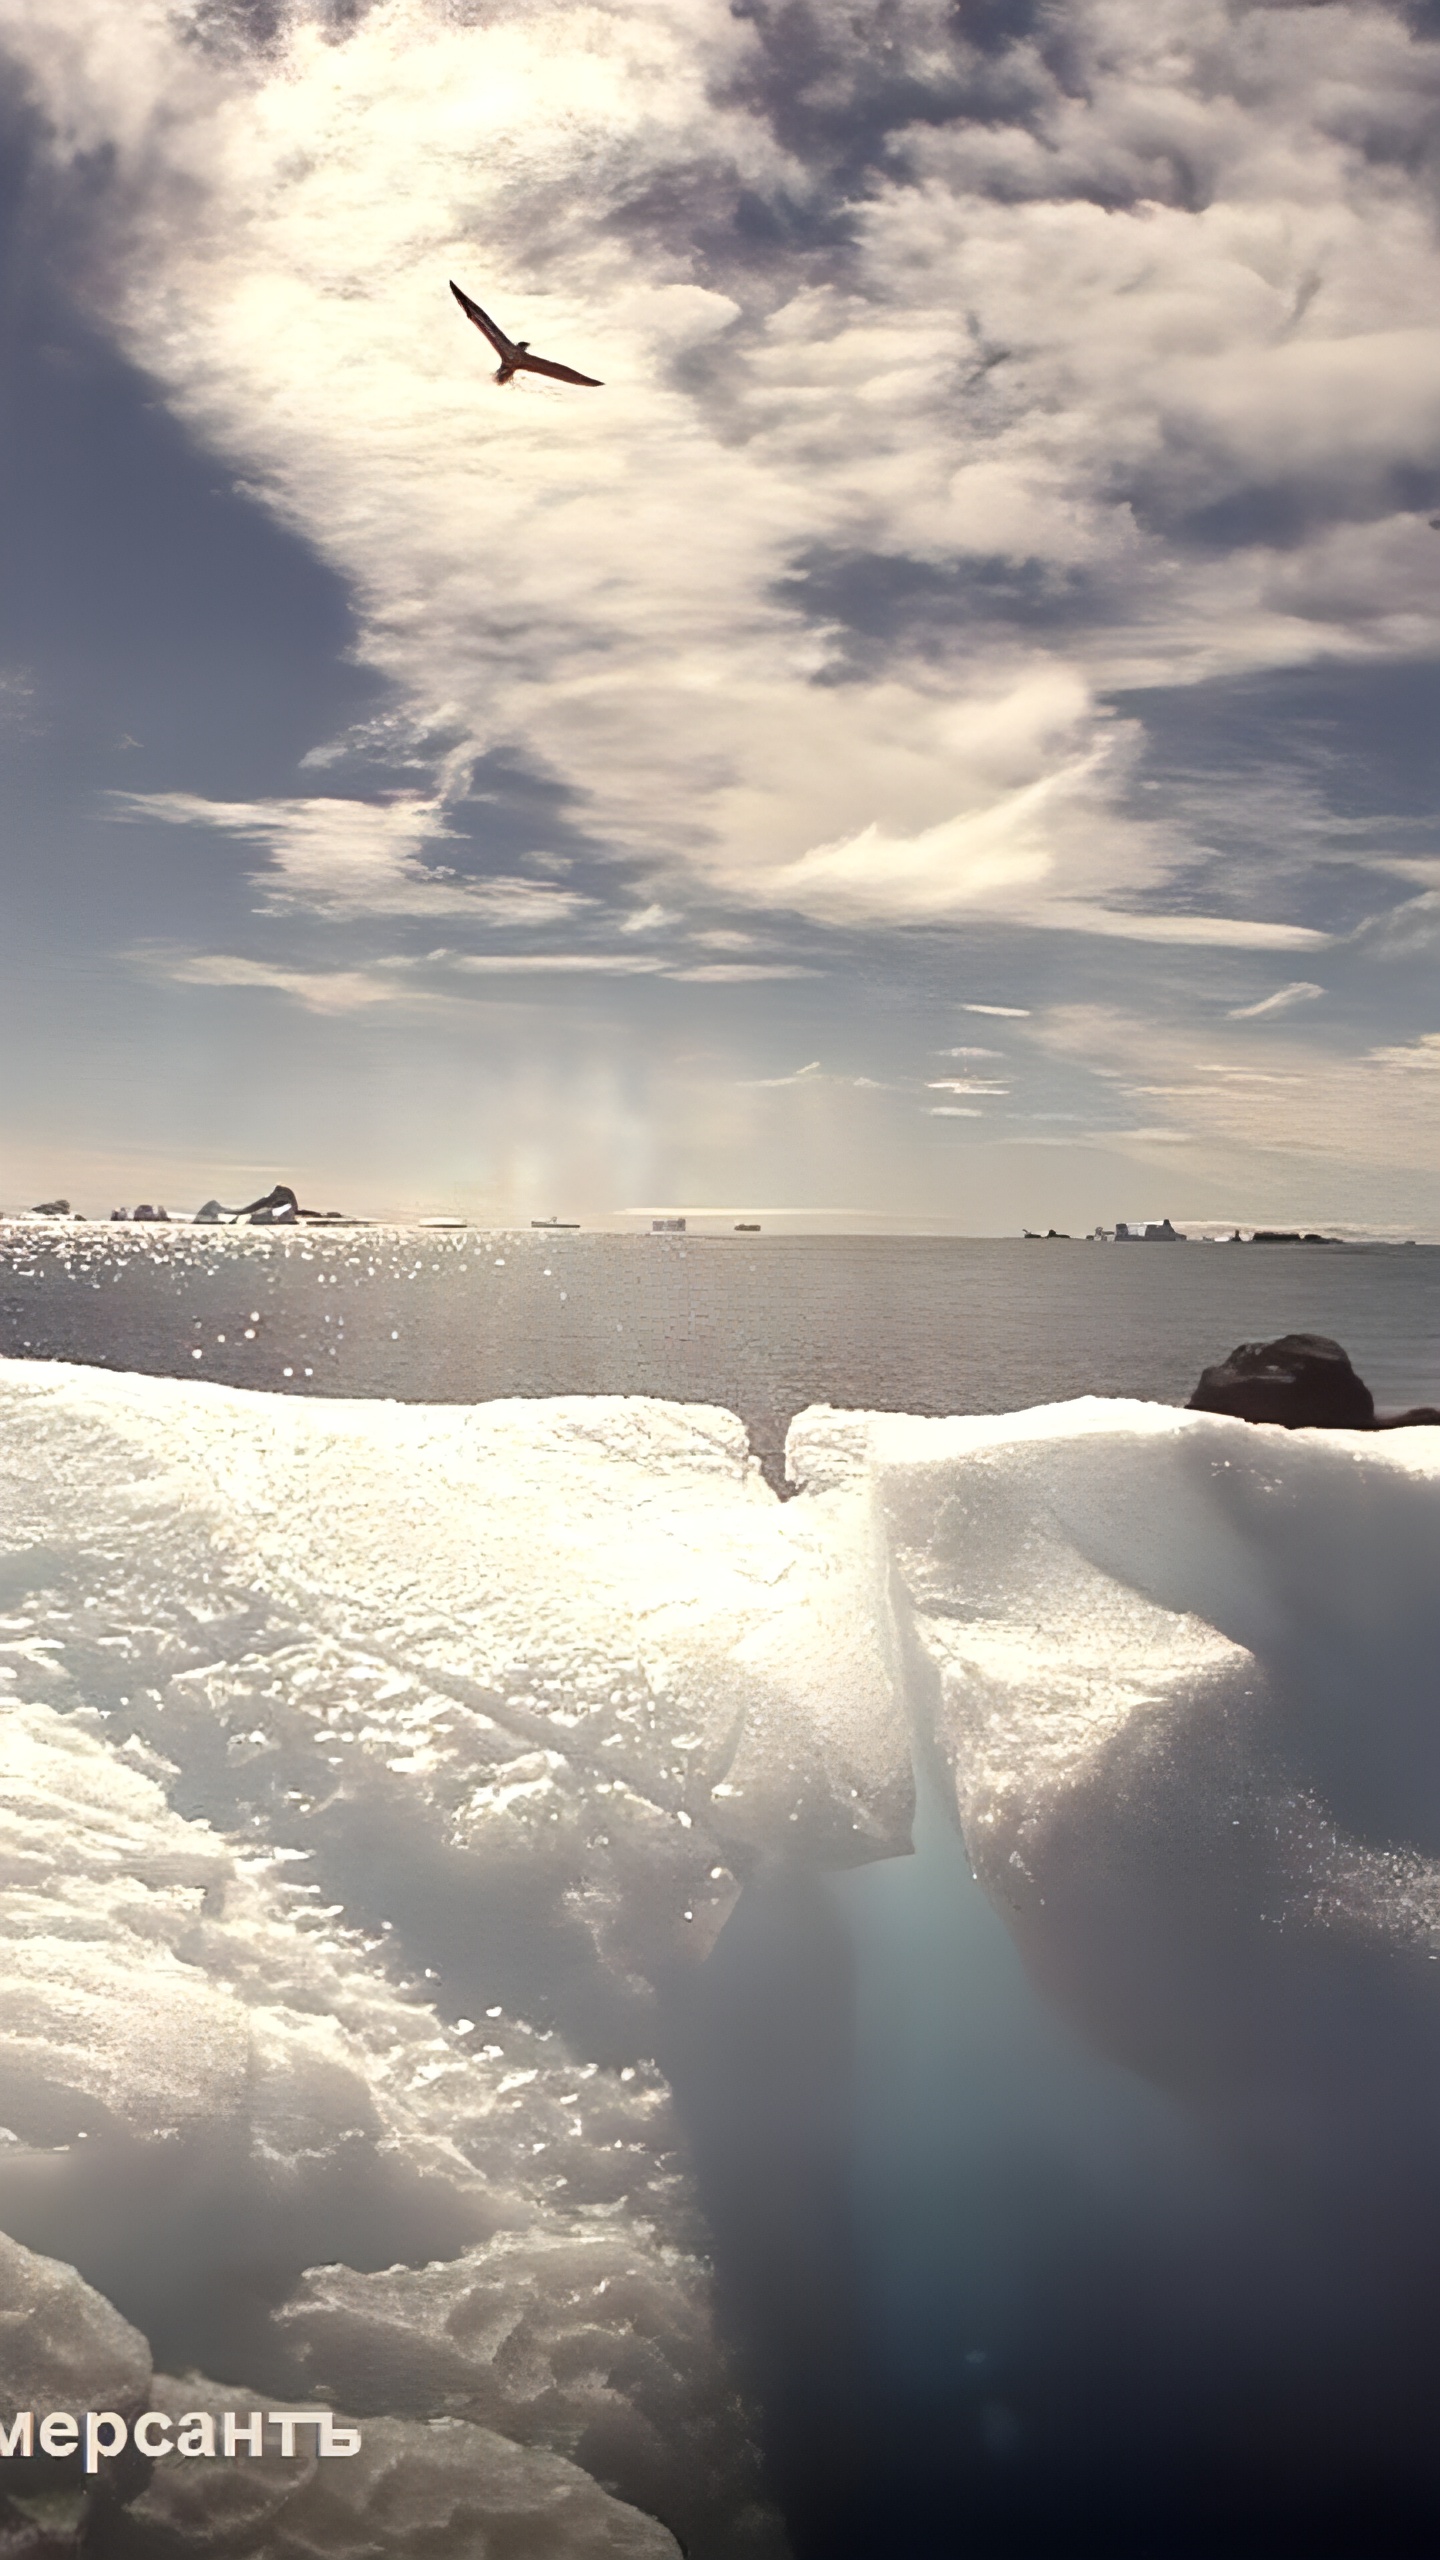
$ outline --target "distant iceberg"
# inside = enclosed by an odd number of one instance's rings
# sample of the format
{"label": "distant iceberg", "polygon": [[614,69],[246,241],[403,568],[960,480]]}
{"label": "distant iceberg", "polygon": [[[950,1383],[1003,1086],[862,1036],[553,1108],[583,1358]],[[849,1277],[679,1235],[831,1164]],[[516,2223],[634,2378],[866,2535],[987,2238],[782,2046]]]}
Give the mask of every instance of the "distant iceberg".
{"label": "distant iceberg", "polygon": [[[989,2200],[966,2305],[991,2331],[955,2342],[959,2494],[1011,2522],[1105,2490],[1138,2426],[1178,2478],[1199,2460],[1216,2520],[1382,2494],[1404,2515],[1440,2514],[1433,2318],[1440,2113],[1440,1434],[1307,1434],[1099,1399],[1006,1417],[932,1422],[811,1410],[790,1430],[790,1502],[768,1490],[733,1415],[625,1397],[428,1407],[297,1399],[37,1363],[0,1361],[0,2129],[0,2229],[35,2259],[78,2266],[102,2363],[122,2331],[189,2389],[328,2403],[377,2427],[366,2530],[380,2534],[385,2463],[429,2462],[435,2499],[535,2498],[534,2551],[759,2560],[786,2548],[713,2286],[687,2153],[656,2058],[661,2007],[706,1958],[748,1883],[801,1870],[861,1873],[907,1853],[920,1780],[956,1818],[988,1904],[956,1926],[954,1963],[991,1987],[972,2022],[979,2112],[954,2174]],[[136,2560],[220,2529],[217,2485],[128,2487]],[[1100,2213],[1121,2292],[1099,2324],[1074,2232]],[[273,2504],[260,2497],[229,2552],[280,2550]],[[1084,2365],[1085,2445],[1054,2415]],[[994,2178],[1032,2201],[1008,2224]]]}

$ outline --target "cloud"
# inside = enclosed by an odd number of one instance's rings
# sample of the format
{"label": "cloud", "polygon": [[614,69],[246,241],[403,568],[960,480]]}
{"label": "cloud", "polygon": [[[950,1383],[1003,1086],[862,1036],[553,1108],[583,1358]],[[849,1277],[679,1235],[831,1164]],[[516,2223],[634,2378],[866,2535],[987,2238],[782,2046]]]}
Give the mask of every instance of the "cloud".
{"label": "cloud", "polygon": [[405,990],[363,971],[308,971],[278,967],[239,956],[220,954],[189,954],[156,964],[169,979],[194,985],[272,990],[290,997],[307,1010],[324,1015],[347,1014],[394,1001]]}
{"label": "cloud", "polygon": [[984,1116],[979,1110],[971,1107],[954,1105],[927,1105],[927,1116],[978,1119]]}
{"label": "cloud", "polygon": [[804,978],[819,974],[803,964],[763,964],[723,963],[676,966],[657,955],[596,951],[511,953],[494,951],[453,955],[454,966],[474,972],[593,973],[623,976],[660,976],[682,983],[726,983]]}
{"label": "cloud", "polygon": [[1267,1085],[1293,1084],[1303,1081],[1299,1073],[1285,1073],[1238,1066],[1203,1060],[1197,1062],[1198,1071],[1203,1074],[1222,1077],[1234,1082]]}
{"label": "cloud", "polygon": [[1051,910],[1037,921],[1116,939],[1225,948],[1286,949],[1315,948],[1326,944],[1333,938],[1317,929],[1258,920],[1188,913],[1117,913],[1071,903]]}
{"label": "cloud", "polygon": [[[1083,835],[1109,749],[1083,737],[1089,707],[1072,680],[1047,670],[1026,672],[986,705],[932,720],[933,751],[910,787],[918,793],[963,793],[969,805],[907,833],[874,821],[834,842],[815,845],[770,873],[764,884],[769,900],[822,918],[931,919],[982,907],[1012,914],[1050,888],[1068,840]],[[870,780],[858,779],[858,788],[874,792],[885,762],[897,762],[875,742],[866,759]]]}
{"label": "cloud", "polygon": [[1003,1096],[1009,1093],[1010,1087],[1004,1084],[965,1079],[931,1079],[926,1087],[930,1091],[992,1096]]}
{"label": "cloud", "polygon": [[1440,887],[1403,902],[1400,906],[1366,919],[1356,932],[1355,940],[1385,961],[1400,962],[1432,952],[1440,938]]}
{"label": "cloud", "polygon": [[884,1080],[861,1074],[841,1074],[824,1070],[819,1062],[815,1061],[785,1076],[740,1079],[742,1087],[748,1090],[778,1090],[805,1085],[878,1092],[891,1090]]}
{"label": "cloud", "polygon": [[747,1080],[757,1089],[777,1089],[797,1085],[820,1077],[823,1071],[820,1060],[812,1061],[784,1076]]}
{"label": "cloud", "polygon": [[806,978],[821,974],[816,969],[797,963],[712,963],[670,968],[666,974],[681,982],[718,984]]}
{"label": "cloud", "polygon": [[1410,1043],[1378,1048],[1367,1053],[1367,1064],[1397,1069],[1406,1074],[1440,1072],[1440,1033],[1426,1033]]}
{"label": "cloud", "polygon": [[991,1048],[972,1045],[964,1045],[951,1047],[935,1052],[937,1056],[953,1059],[995,1058],[1003,1054]]}
{"label": "cloud", "polygon": [[[1209,1164],[1229,1183],[1247,1156],[1264,1169],[1285,1158],[1333,1197],[1359,1173],[1395,1175],[1429,1183],[1435,1158],[1435,1070],[1440,1067],[1440,1032],[1410,1042],[1346,1054],[1331,1052],[1284,1023],[1236,1031],[1234,1058],[1219,1062],[1201,1052],[1214,1040],[1214,1022],[1190,1022],[1181,1012],[1152,1020],[1113,1007],[1071,1004],[1051,1009],[1037,1027],[1037,1044],[1063,1063],[1071,1082],[1084,1073],[1100,1079],[1107,1108],[1118,1084],[1125,1095],[1173,1101],[1180,1126],[1164,1120],[1146,1125],[1146,1141],[1168,1143],[1181,1137],[1206,1151]],[[1095,1128],[1091,1140],[1106,1143],[1135,1132]]]}
{"label": "cloud", "polygon": [[37,688],[31,672],[22,665],[0,666],[0,733],[13,739],[39,735],[43,725],[37,710]]}
{"label": "cloud", "polygon": [[1195,1143],[1193,1133],[1164,1125],[1142,1126],[1112,1129],[1099,1133],[1105,1142],[1125,1142],[1152,1145],[1187,1145]]}
{"label": "cloud", "polygon": [[593,902],[577,892],[518,878],[465,879],[419,860],[423,848],[446,841],[451,832],[440,802],[400,796],[381,802],[316,797],[224,803],[185,793],[111,792],[105,796],[114,817],[126,823],[152,822],[209,829],[255,846],[265,854],[266,912],[311,911],[338,917],[452,914],[500,927],[529,928],[563,921]]}
{"label": "cloud", "polygon": [[962,1003],[961,1010],[972,1014],[1011,1019],[1030,1019],[1031,1008],[976,1002]]}
{"label": "cloud", "polygon": [[[592,839],[665,881],[687,876],[755,908],[895,926],[987,915],[1130,939],[1300,948],[1298,928],[1176,912],[1201,844],[1134,801],[1139,732],[1113,699],[1332,658],[1417,660],[1440,649],[1440,588],[1415,532],[1440,450],[1440,263],[1425,175],[1438,52],[1399,11],[1343,0],[1295,10],[1248,0],[1079,0],[1057,16],[949,13],[927,6],[756,16],[712,0],[498,0],[482,13],[441,0],[382,0],[342,25],[281,5],[265,44],[163,0],[0,0],[0,28],[46,118],[93,307],[194,436],[346,579],[365,661],[391,681],[418,733],[456,739],[431,800],[371,807],[310,800],[200,819],[265,846],[276,899],[393,913],[473,904],[483,893],[427,864],[464,762],[503,744],[564,787]],[[510,326],[604,376],[603,394],[532,381],[501,392],[445,290],[453,270]],[[844,579],[810,610],[798,563],[891,561],[906,596],[940,576],[947,602],[866,633],[846,619]]]}
{"label": "cloud", "polygon": [[1261,1018],[1288,1010],[1297,1004],[1321,997],[1325,992],[1324,987],[1312,982],[1299,981],[1290,983],[1258,1002],[1230,1009],[1227,1018],[1233,1020],[1244,1020]]}
{"label": "cloud", "polygon": [[665,962],[657,956],[596,951],[522,953],[489,951],[448,955],[454,968],[477,974],[575,974],[604,974],[624,976],[657,975],[665,972]]}

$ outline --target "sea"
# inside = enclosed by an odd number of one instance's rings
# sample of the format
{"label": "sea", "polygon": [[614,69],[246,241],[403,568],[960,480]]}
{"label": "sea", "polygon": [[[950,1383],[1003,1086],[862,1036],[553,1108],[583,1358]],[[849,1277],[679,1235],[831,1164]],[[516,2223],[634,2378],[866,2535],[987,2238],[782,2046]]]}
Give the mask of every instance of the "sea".
{"label": "sea", "polygon": [[[1203,1369],[1242,1342],[1303,1330],[1338,1339],[1383,1408],[1440,1402],[1440,1248],[1340,1243],[1108,1244],[1075,1240],[669,1235],[396,1227],[238,1229],[0,1222],[0,1353],[291,1395],[464,1404],[498,1398],[623,1394],[718,1404],[740,1415],[767,1480],[781,1494],[787,1424],[814,1403],[930,1415],[1003,1412],[1090,1394],[1184,1404]],[[1026,2088],[1029,2126],[1074,2114],[1082,2066],[1021,1980],[1008,1934],[975,1885],[953,1826],[922,1788],[915,1854],[811,1885],[771,1874],[747,1889],[665,2064],[690,2131],[724,2299],[760,2378],[770,2460],[799,2560],[958,2560],[961,2553],[1130,2556],[1211,2547],[1102,2523],[1082,2533],[1054,2520],[972,2534],[951,2441],[961,2394],[976,2400],[997,2478],[1014,2459],[1014,2416],[986,2379],[986,2337],[958,2319],[996,2232],[1026,2233],[1031,2217],[979,2057],[1005,2049],[997,2077]],[[1172,2135],[1137,2082],[1083,2082],[1100,2144],[1163,2155]],[[1104,2269],[1076,2281],[1088,2302],[1106,2287]],[[1293,2546],[1261,2537],[1242,2546],[1256,2555]]]}
{"label": "sea", "polygon": [[268,1229],[0,1221],[0,1354],[212,1381],[274,1393],[466,1403],[519,1396],[626,1394],[717,1404],[740,1415],[769,1481],[782,1488],[784,1434],[793,1415],[814,1403],[929,1415],[1007,1411],[1092,1393],[1184,1404],[1203,1369],[1241,1342],[1308,1330],[1340,1340],[1382,1407],[1440,1401],[1440,1247],[1326,1243],[1138,1243],[909,1237],[656,1235],[399,1227]]}

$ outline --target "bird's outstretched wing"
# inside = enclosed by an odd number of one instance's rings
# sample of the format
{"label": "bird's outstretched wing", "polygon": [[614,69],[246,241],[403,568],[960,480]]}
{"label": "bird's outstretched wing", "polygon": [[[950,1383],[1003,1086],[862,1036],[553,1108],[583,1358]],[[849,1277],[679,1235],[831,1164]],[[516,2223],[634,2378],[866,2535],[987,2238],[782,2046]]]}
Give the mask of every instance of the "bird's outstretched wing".
{"label": "bird's outstretched wing", "polygon": [[486,313],[451,280],[450,289],[464,314],[486,337],[498,355],[505,361],[513,360],[518,353],[513,344]]}
{"label": "bird's outstretched wing", "polygon": [[514,359],[518,369],[528,370],[584,387],[604,387],[599,381],[563,364],[523,353]]}

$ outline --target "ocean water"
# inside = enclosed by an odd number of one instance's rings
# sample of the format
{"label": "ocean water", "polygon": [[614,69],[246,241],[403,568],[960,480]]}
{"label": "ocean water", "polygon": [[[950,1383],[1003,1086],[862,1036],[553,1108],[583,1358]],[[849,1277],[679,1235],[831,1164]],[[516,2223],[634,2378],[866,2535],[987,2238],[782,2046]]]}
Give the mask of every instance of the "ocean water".
{"label": "ocean water", "polygon": [[1184,1403],[1202,1368],[1241,1341],[1306,1329],[1340,1339],[1382,1406],[1440,1401],[1440,1247],[1139,1245],[908,1238],[666,1237],[480,1231],[46,1227],[0,1222],[0,1354],[74,1361],[282,1392],[464,1403],[515,1395],[632,1394],[716,1403],[740,1415],[773,1482],[791,1417],[813,1403],[927,1414],[1006,1411],[1090,1393]]}
{"label": "ocean water", "polygon": [[[1314,2301],[1314,2328],[1355,2311],[1358,2401],[1380,2389],[1375,2307],[1353,2273],[1389,2235],[1357,2214],[1337,2265],[1287,2192],[1294,2264],[1278,2267],[1238,2224],[1174,2096],[1077,2033],[1034,1988],[996,1905],[977,1884],[933,1788],[922,1784],[914,1854],[823,1877],[762,1856],[703,1967],[659,1982],[651,2052],[674,2091],[716,2260],[724,2318],[763,2409],[768,2466],[797,2560],[953,2560],[978,2552],[1062,2559],[1424,2548],[1289,2513],[1260,2452],[1265,2494],[1248,2514],[1232,2474],[1248,2330],[1264,2341],[1279,2299]],[[720,1405],[738,1414],[777,1491],[789,1419],[815,1403],[924,1415],[1002,1413],[1085,1393],[1183,1403],[1201,1368],[1242,1340],[1303,1328],[1340,1339],[1383,1406],[1440,1401],[1440,1251],[1353,1247],[1143,1247],[908,1239],[665,1238],[395,1230],[230,1232],[14,1226],[0,1230],[0,1354],[320,1398],[468,1405],[496,1398],[637,1395]],[[325,1646],[356,1647],[364,1594],[351,1593],[321,1645],[304,1621],[234,1636],[205,1597],[180,1635],[163,1624],[167,1525],[149,1589],[110,1635],[85,1584],[123,1530],[107,1529],[52,1608],[25,1621],[38,1681],[75,1654],[106,1719],[146,1712],[139,1738],[182,1770],[183,1812],[291,1859],[329,1811],[313,1745],[294,1738],[313,1698],[339,1752],[371,1748]],[[467,1927],[492,1932],[509,2035],[539,2021],[511,1997],[533,1941],[551,1962],[563,1935],[506,1858],[503,1926],[406,1809],[404,1791],[442,1724],[399,1689],[385,1769],[401,1773],[317,1868],[339,1924],[406,1940],[405,1997],[421,1986],[443,2015],[495,2016]],[[204,2316],[143,2285],[113,2239],[116,2296],[197,2359]],[[426,2255],[392,2200],[369,2258],[344,2217],[328,2252],[364,2270]],[[1229,2431],[1213,2513],[1185,2466],[1205,2443],[1188,2401]],[[375,1640],[364,1709],[379,1730],[399,1672]],[[334,1477],[335,1498],[383,1545],[370,1491]],[[1282,2394],[1270,2414],[1299,2429],[1288,2478],[1324,2463]],[[17,2235],[60,2255],[74,2207]],[[1031,2410],[1075,2410],[1074,2442],[1036,2432]],[[154,1644],[154,1689],[138,1692],[132,1651]],[[844,1635],[817,1623],[816,1646],[840,1664]],[[215,2314],[212,2372],[234,2347]],[[395,1646],[387,1585],[374,1621]]]}

